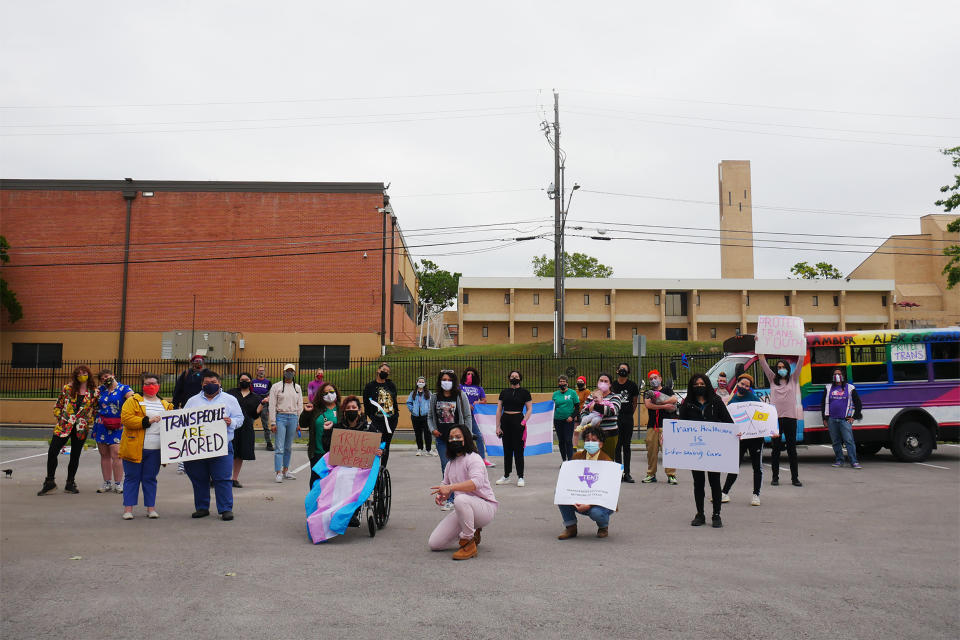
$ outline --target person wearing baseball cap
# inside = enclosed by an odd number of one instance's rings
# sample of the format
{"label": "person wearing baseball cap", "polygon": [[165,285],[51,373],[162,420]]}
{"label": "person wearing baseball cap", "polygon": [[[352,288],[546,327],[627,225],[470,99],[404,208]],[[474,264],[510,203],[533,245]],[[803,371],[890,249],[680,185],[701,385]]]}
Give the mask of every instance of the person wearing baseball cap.
{"label": "person wearing baseball cap", "polygon": [[304,411],[303,391],[296,381],[296,366],[289,362],[283,366],[283,379],[271,386],[269,394],[269,421],[271,431],[276,434],[274,455],[276,482],[281,483],[286,479],[294,480],[295,476],[289,469],[292,452],[292,447],[298,424],[300,414]]}
{"label": "person wearing baseball cap", "polygon": [[191,366],[180,374],[177,379],[172,397],[174,408],[178,409],[183,408],[188,399],[200,393],[202,389],[202,373],[204,370],[204,359],[202,355],[198,354],[194,354],[190,360]]}

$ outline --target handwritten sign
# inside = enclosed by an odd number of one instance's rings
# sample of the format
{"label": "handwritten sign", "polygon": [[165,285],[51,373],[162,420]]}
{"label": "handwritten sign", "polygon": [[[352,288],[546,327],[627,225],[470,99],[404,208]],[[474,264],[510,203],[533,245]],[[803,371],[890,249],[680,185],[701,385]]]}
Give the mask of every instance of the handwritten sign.
{"label": "handwritten sign", "polygon": [[371,467],[381,442],[381,435],[376,432],[359,431],[347,429],[335,429],[332,434],[329,462],[333,465],[355,467],[367,469]]}
{"label": "handwritten sign", "polygon": [[922,344],[905,343],[901,344],[891,344],[891,358],[893,362],[914,362],[926,360],[926,345]]}
{"label": "handwritten sign", "polygon": [[666,419],[663,425],[663,466],[684,469],[737,473],[739,465],[739,441],[736,434],[740,429],[735,424]]}
{"label": "handwritten sign", "polygon": [[562,464],[557,481],[554,504],[563,505],[582,504],[599,505],[615,511],[617,507],[621,485],[622,465],[609,461],[569,460]]}
{"label": "handwritten sign", "polygon": [[768,316],[760,315],[758,319],[755,347],[755,353],[759,354],[780,355],[805,355],[807,346],[804,331],[804,323],[802,318],[791,316]]}
{"label": "handwritten sign", "polygon": [[161,446],[161,463],[184,462],[222,456],[228,454],[227,426],[223,419],[227,414],[225,405],[213,405],[196,408],[166,411],[160,414]]}
{"label": "handwritten sign", "polygon": [[736,427],[735,432],[740,434],[740,440],[761,437],[779,437],[778,413],[774,405],[761,402],[750,401],[752,402],[732,403],[727,407]]}

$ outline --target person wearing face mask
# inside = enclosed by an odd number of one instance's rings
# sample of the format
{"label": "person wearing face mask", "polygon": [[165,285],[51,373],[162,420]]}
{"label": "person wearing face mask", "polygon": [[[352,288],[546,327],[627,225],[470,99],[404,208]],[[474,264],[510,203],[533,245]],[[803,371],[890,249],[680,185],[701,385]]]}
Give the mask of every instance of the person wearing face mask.
{"label": "person wearing face mask", "polygon": [[452,557],[455,561],[477,557],[482,528],[491,523],[499,506],[491,486],[485,466],[477,451],[470,432],[464,424],[454,424],[449,427],[447,446],[449,462],[445,468],[441,484],[430,488],[436,504],[441,505],[449,504],[455,494],[454,509],[435,528],[429,538],[428,545],[432,551],[442,551],[458,543],[458,547]]}
{"label": "person wearing face mask", "polygon": [[[612,391],[611,376],[604,372],[599,375],[594,396],[598,399],[594,404],[593,409],[601,413],[602,418],[598,426],[603,432],[604,437],[602,449],[611,461],[615,455],[618,442],[619,432],[618,417],[621,406],[621,395]],[[573,445],[577,445],[579,434],[586,430],[587,426],[582,423],[574,430]]]}
{"label": "person wearing face mask", "polygon": [[126,400],[134,395],[129,386],[118,383],[114,374],[110,369],[102,369],[98,375],[100,386],[98,395],[99,406],[92,433],[101,457],[101,470],[104,482],[96,493],[122,493],[123,466],[119,456],[119,448],[122,434],[121,409]]}
{"label": "person wearing face mask", "polygon": [[578,398],[578,404],[582,411],[591,393],[591,390],[587,388],[585,376],[579,376],[576,380],[576,391]]}
{"label": "person wearing face mask", "polygon": [[[723,400],[716,394],[707,376],[697,373],[691,377],[686,396],[678,409],[678,419],[687,420],[726,423],[733,423],[732,419]],[[697,511],[691,526],[702,526],[706,521],[704,513],[705,483],[705,476],[709,481],[712,497],[712,527],[717,528],[723,527],[720,516],[722,500],[722,492],[719,472],[705,472],[701,470],[693,470],[694,497]]]}
{"label": "person wearing face mask", "polygon": [[618,365],[617,376],[611,387],[613,392],[621,395],[621,407],[618,417],[618,443],[614,460],[623,465],[623,472],[622,481],[628,483],[635,483],[630,473],[631,465],[631,444],[634,427],[634,415],[636,411],[640,392],[636,383],[629,379],[630,368],[628,363],[623,362]]}
{"label": "person wearing face mask", "polygon": [[845,445],[850,464],[853,469],[862,469],[857,457],[852,425],[854,421],[862,419],[862,404],[855,387],[845,381],[843,371],[839,368],[834,370],[831,384],[825,386],[822,401],[821,411],[823,422],[828,428],[835,455],[835,461],[832,467],[842,467],[844,463],[842,445]]}
{"label": "person wearing face mask", "polygon": [[[657,482],[656,474],[658,466],[658,457],[662,442],[662,426],[664,418],[676,412],[679,399],[671,387],[663,385],[662,377],[658,370],[651,370],[648,375],[648,388],[644,394],[644,404],[648,412],[648,421],[645,441],[647,454],[647,474],[641,483],[653,483]],[[664,468],[669,485],[678,485],[675,468]]]}
{"label": "person wearing face mask", "polygon": [[409,395],[406,402],[411,418],[416,440],[417,448],[416,456],[431,455],[431,431],[428,426],[428,418],[431,393],[426,387],[426,376],[419,376],[416,383],[416,387]]}
{"label": "person wearing face mask", "polygon": [[338,388],[332,382],[326,382],[316,389],[314,399],[309,409],[300,414],[299,423],[301,431],[308,433],[308,444],[307,449],[311,472],[309,483],[310,489],[320,477],[312,469],[327,451],[323,444],[323,434],[338,425],[338,409],[340,405],[340,396]]}
{"label": "person wearing face mask", "polygon": [[[378,367],[376,379],[368,383],[363,389],[363,400],[366,417],[381,435],[384,446],[381,463],[385,469],[388,463],[391,442],[399,420],[397,405],[397,387],[390,378],[391,368],[387,363],[383,362]],[[372,401],[376,402],[381,408],[376,407]]]}
{"label": "person wearing face mask", "polygon": [[[563,520],[564,530],[558,537],[559,541],[576,537],[578,534],[577,515],[586,516],[595,522],[598,527],[596,537],[605,539],[608,535],[609,519],[614,510],[598,505],[580,504],[558,506]],[[604,433],[600,428],[591,426],[583,429],[583,450],[579,451],[573,455],[572,460],[611,461],[610,457],[601,449],[604,438]]]}
{"label": "person wearing face mask", "polygon": [[[371,425],[361,411],[362,402],[356,395],[349,395],[342,400],[337,418],[336,427],[358,431],[373,432],[379,432],[377,428]],[[324,451],[329,451],[331,446],[333,429],[333,424],[330,429],[324,429],[321,436],[321,445]],[[378,450],[376,454],[382,458],[382,450]]]}
{"label": "person wearing face mask", "polygon": [[122,519],[129,520],[134,519],[133,508],[137,504],[141,486],[148,518],[155,519],[159,517],[156,509],[157,477],[160,467],[161,413],[173,409],[172,404],[159,396],[159,378],[156,374],[146,373],[142,377],[142,395],[134,394],[124,402],[121,413],[123,436],[119,449],[124,468],[123,502],[124,508]]}
{"label": "person wearing face mask", "polygon": [[779,482],[780,457],[785,443],[790,467],[792,484],[798,487],[802,486],[798,476],[798,460],[796,444],[797,438],[797,425],[801,410],[800,399],[799,373],[803,365],[804,357],[800,355],[791,374],[791,363],[781,358],[776,363],[776,373],[770,368],[765,355],[758,354],[759,363],[767,378],[772,381],[770,388],[771,403],[777,408],[779,432],[781,436],[773,439],[771,460],[772,474],[771,486],[777,486]]}
{"label": "person wearing face mask", "polygon": [[324,382],[324,370],[321,368],[316,370],[314,379],[309,382],[307,388],[307,397],[310,402],[313,403],[317,402],[316,395],[320,388]]}
{"label": "person wearing face mask", "polygon": [[[480,375],[476,368],[472,367],[466,367],[461,376],[461,388],[467,395],[470,400],[472,413],[476,403],[486,402],[486,395],[480,381]],[[484,439],[478,424],[474,413],[472,420],[471,430],[474,442],[477,448],[478,453],[484,461],[486,467],[495,467],[494,463],[487,459]]]}
{"label": "person wearing face mask", "polygon": [[186,401],[202,391],[202,374],[204,370],[204,360],[203,356],[196,354],[191,358],[190,367],[181,373],[178,377],[176,381],[172,399],[175,408],[184,408]]}
{"label": "person wearing face mask", "polygon": [[295,479],[295,475],[289,470],[292,453],[292,447],[299,417],[304,409],[304,405],[302,389],[295,380],[296,374],[296,367],[291,363],[284,365],[283,374],[283,379],[273,384],[269,394],[270,430],[276,434],[274,455],[275,479],[276,483],[282,483],[284,479]]}
{"label": "person wearing face mask", "polygon": [[260,397],[252,389],[252,376],[246,372],[242,372],[238,377],[237,387],[230,389],[227,393],[236,399],[244,416],[243,424],[234,430],[234,453],[232,483],[233,488],[242,488],[239,478],[240,471],[245,460],[255,460],[255,434],[253,425],[255,420],[259,417],[263,407]]}
{"label": "person wearing face mask", "polygon": [[[448,462],[447,449],[447,437],[452,424],[470,424],[472,417],[472,411],[468,395],[460,387],[456,374],[453,370],[442,370],[438,376],[436,390],[429,399],[428,427],[436,439],[436,446],[441,464],[441,474],[445,471]],[[443,505],[443,510],[449,510],[453,507],[452,501]]]}
{"label": "person wearing face mask", "polygon": [[271,432],[269,426],[269,392],[273,382],[266,376],[265,365],[259,364],[256,369],[256,377],[251,380],[251,389],[261,398],[261,404],[260,419],[262,431],[267,451],[273,451],[274,449],[271,439]]}
{"label": "person wearing face mask", "polygon": [[574,456],[572,441],[575,424],[574,420],[579,411],[579,399],[576,393],[568,387],[568,378],[562,374],[558,379],[558,389],[553,392],[552,399],[554,403],[554,425],[558,440],[559,450],[562,461],[570,460]]}
{"label": "person wearing face mask", "polygon": [[[745,452],[749,453],[753,470],[753,492],[750,505],[755,506],[760,506],[760,492],[762,484],[762,454],[763,438],[751,438],[740,441],[739,456],[741,460]],[[754,381],[752,375],[743,372],[737,379],[737,384],[728,405],[744,402],[759,402],[763,401],[756,394],[753,388]],[[739,474],[727,474],[722,491],[721,502],[730,502],[729,494]]]}
{"label": "person wearing face mask", "polygon": [[526,417],[532,414],[532,397],[529,391],[521,386],[522,374],[517,370],[511,370],[508,375],[509,387],[499,393],[496,417],[496,432],[502,441],[504,456],[504,475],[496,481],[497,486],[509,483],[515,461],[518,478],[517,487],[525,487],[524,468],[524,456]]}
{"label": "person wearing face mask", "polygon": [[203,387],[200,393],[187,400],[185,408],[189,409],[220,405],[224,405],[226,415],[224,419],[227,431],[228,453],[217,457],[188,461],[184,463],[185,470],[192,483],[194,493],[195,511],[191,517],[198,518],[209,516],[210,496],[210,484],[212,480],[215,491],[217,510],[223,521],[230,521],[234,519],[233,506],[233,487],[231,477],[233,465],[234,447],[233,439],[235,429],[243,424],[245,417],[235,397],[223,392],[218,374],[208,369],[202,373]]}
{"label": "person wearing face mask", "polygon": [[91,370],[85,365],[79,365],[73,370],[70,381],[63,386],[53,412],[56,421],[48,450],[46,476],[38,496],[46,495],[56,489],[55,476],[60,453],[68,441],[71,447],[64,492],[74,494],[79,493],[75,481],[80,455],[98,404],[99,389],[93,387]]}

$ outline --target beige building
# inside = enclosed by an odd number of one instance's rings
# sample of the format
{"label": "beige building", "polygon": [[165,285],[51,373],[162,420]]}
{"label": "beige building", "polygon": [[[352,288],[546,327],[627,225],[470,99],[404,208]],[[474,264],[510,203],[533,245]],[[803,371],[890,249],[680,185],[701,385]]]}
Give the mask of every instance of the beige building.
{"label": "beige building", "polygon": [[[803,317],[809,331],[820,331],[894,328],[895,282],[887,279],[815,280],[567,278],[565,299],[566,319],[565,334],[567,339],[605,339],[628,340],[639,334],[653,340],[721,340],[740,333],[755,332],[758,315],[793,315]],[[466,277],[461,278],[458,303],[460,344],[550,342],[553,338],[552,278]]]}

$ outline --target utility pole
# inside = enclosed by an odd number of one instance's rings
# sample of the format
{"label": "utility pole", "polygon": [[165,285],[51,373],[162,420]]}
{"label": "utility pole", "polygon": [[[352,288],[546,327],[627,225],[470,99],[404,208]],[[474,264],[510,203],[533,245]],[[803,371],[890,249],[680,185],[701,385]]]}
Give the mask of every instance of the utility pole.
{"label": "utility pole", "polygon": [[559,93],[554,90],[554,121],[553,125],[554,135],[554,182],[555,248],[554,265],[555,275],[554,279],[555,299],[554,328],[554,357],[564,356],[563,280],[562,264],[562,233],[561,220],[562,206],[561,195],[562,191],[561,176],[561,158],[559,112]]}

